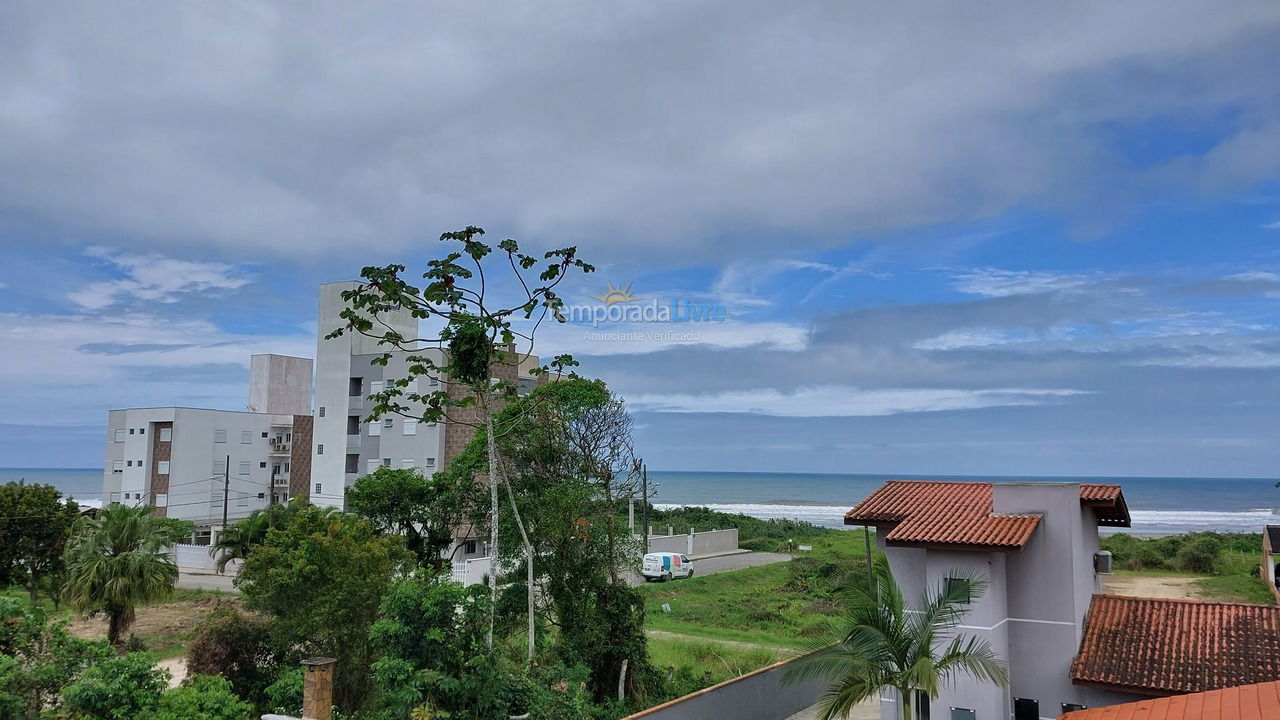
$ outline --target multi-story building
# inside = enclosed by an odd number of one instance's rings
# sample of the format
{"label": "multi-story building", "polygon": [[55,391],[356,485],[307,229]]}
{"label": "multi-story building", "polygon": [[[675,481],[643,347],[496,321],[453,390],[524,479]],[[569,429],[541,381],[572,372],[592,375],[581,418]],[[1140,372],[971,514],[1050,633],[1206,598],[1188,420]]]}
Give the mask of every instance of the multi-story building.
{"label": "multi-story building", "polygon": [[[413,416],[422,414],[423,407],[412,407],[406,415],[387,415],[374,422],[366,422],[372,406],[369,396],[382,391],[388,382],[409,377],[409,355],[418,354],[432,358],[437,364],[444,364],[444,351],[426,344],[415,352],[392,351],[386,366],[374,362],[389,349],[372,338],[351,331],[335,338],[325,338],[332,331],[347,324],[339,315],[346,306],[340,294],[357,286],[356,282],[334,282],[321,285],[316,370],[316,407],[310,500],[319,505],[343,508],[345,491],[360,477],[381,467],[416,468],[427,474],[444,468],[473,438],[476,408],[465,408],[452,413],[456,421],[423,422]],[[536,357],[522,356],[519,363],[496,364],[493,375],[528,390],[535,382],[528,371],[539,363]],[[379,315],[378,324],[407,338],[418,338],[418,322],[407,309]],[[466,390],[446,379],[422,377],[412,381],[404,394],[433,392],[443,387],[452,395],[460,397]]]}
{"label": "multi-story building", "polygon": [[310,479],[312,418],[310,412],[311,359],[274,355],[257,355],[251,358],[250,405],[256,412],[177,407],[117,409],[109,411],[103,486],[104,502],[154,506],[164,516],[193,520],[202,528],[220,524],[224,513],[229,520],[241,518],[274,502],[285,502],[293,496],[305,495]]}

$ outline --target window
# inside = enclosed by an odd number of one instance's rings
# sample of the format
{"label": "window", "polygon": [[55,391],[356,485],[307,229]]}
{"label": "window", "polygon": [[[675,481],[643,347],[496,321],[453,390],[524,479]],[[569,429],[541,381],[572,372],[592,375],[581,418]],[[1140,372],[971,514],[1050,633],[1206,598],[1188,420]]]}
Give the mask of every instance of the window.
{"label": "window", "polygon": [[346,454],[345,473],[359,473],[359,454]]}
{"label": "window", "polygon": [[267,465],[268,464],[264,461],[260,461],[259,466],[260,469],[265,469]]}
{"label": "window", "polygon": [[1061,703],[1061,710],[1063,714],[1080,710],[1088,709],[1088,705],[1073,703]]}
{"label": "window", "polygon": [[477,550],[477,541],[474,539],[468,539],[465,544],[465,548],[464,552],[467,554],[475,554]]}
{"label": "window", "polygon": [[264,439],[268,437],[268,432],[262,432],[261,435],[262,439],[263,437]]}
{"label": "window", "polygon": [[324,453],[324,445],[322,444],[318,444],[317,447],[317,454],[319,455],[323,455]]}
{"label": "window", "polygon": [[132,493],[126,492],[122,495],[124,500],[129,500]]}
{"label": "window", "polygon": [[159,442],[171,442],[172,438],[172,428],[168,427],[164,427],[160,429]]}
{"label": "window", "polygon": [[1039,716],[1039,710],[1038,701],[1034,699],[1020,698],[1014,698],[1014,720],[1038,720]]}
{"label": "window", "polygon": [[250,475],[251,464],[249,461],[240,461],[239,464],[238,475]]}
{"label": "window", "polygon": [[213,462],[212,473],[213,475],[222,476],[226,471],[226,461],[224,457],[223,459],[218,459]]}
{"label": "window", "polygon": [[241,431],[240,438],[241,444],[252,444],[252,431]]}
{"label": "window", "polygon": [[965,708],[950,707],[950,720],[976,720],[976,714],[974,710]]}
{"label": "window", "polygon": [[352,377],[349,381],[349,397],[360,397],[362,388],[362,378],[358,377]]}
{"label": "window", "polygon": [[347,424],[347,435],[360,435],[360,417],[353,415],[348,417]]}
{"label": "window", "polygon": [[131,460],[127,460],[126,462],[126,466],[128,467],[132,467],[133,465],[133,461]]}
{"label": "window", "polygon": [[407,384],[405,388],[406,392],[410,394],[417,393],[418,389],[418,382],[415,380],[410,380]]}
{"label": "window", "polygon": [[949,596],[955,598],[958,603],[963,604],[970,604],[972,601],[971,584],[969,579],[963,578],[946,578],[944,582],[944,593]]}
{"label": "window", "polygon": [[369,458],[366,462],[366,472],[371,473],[377,470],[379,466],[379,461],[375,458]]}
{"label": "window", "polygon": [[369,436],[381,436],[382,423],[376,422],[369,423]]}
{"label": "window", "polygon": [[166,475],[170,474],[170,461],[158,461],[157,466],[157,474],[162,475]]}
{"label": "window", "polygon": [[113,463],[113,472],[122,472],[123,467],[125,462],[121,460],[114,460]]}
{"label": "window", "polygon": [[914,691],[915,699],[913,703],[913,708],[916,720],[929,720],[930,714],[930,699],[927,693],[923,691],[918,690]]}
{"label": "window", "polygon": [[381,465],[384,467],[391,467],[392,463],[391,458],[381,458]]}
{"label": "window", "polygon": [[430,377],[429,380],[429,386],[434,387],[439,385],[439,383],[438,379],[434,377]]}
{"label": "window", "polygon": [[145,435],[145,427],[143,427],[138,429],[138,434],[141,435]]}
{"label": "window", "polygon": [[321,405],[318,409],[318,416],[322,418],[326,416],[326,407]]}
{"label": "window", "polygon": [[248,507],[248,495],[243,493],[237,493],[237,507]]}
{"label": "window", "polygon": [[114,442],[121,443],[125,441],[125,429],[116,429],[114,432]]}
{"label": "window", "polygon": [[371,381],[370,386],[370,394],[375,395],[383,392],[383,381]]}
{"label": "window", "polygon": [[314,493],[318,495],[322,493],[322,487],[321,483],[315,483],[314,488]]}
{"label": "window", "polygon": [[434,467],[436,460],[434,457],[427,457],[425,460],[425,467]]}
{"label": "window", "polygon": [[278,464],[273,464],[272,469],[272,475],[274,476],[280,474],[281,470],[281,465],[277,463]]}
{"label": "window", "polygon": [[227,443],[227,430],[223,429],[215,430],[215,443]]}
{"label": "window", "polygon": [[129,435],[134,435],[136,431],[136,429],[134,428],[129,428]]}
{"label": "window", "polygon": [[411,419],[405,419],[402,424],[403,431],[403,435],[409,436],[416,434],[417,420]]}
{"label": "window", "polygon": [[155,502],[156,506],[162,507],[167,506],[167,493],[157,493],[155,496]]}
{"label": "window", "polygon": [[394,422],[394,418],[385,418],[383,421],[383,427],[389,429],[393,428]]}
{"label": "window", "polygon": [[137,459],[139,460],[135,460],[137,468],[138,467],[143,467],[143,463],[141,459]]}
{"label": "window", "polygon": [[401,461],[401,468],[410,468],[414,467],[414,458],[403,458]]}

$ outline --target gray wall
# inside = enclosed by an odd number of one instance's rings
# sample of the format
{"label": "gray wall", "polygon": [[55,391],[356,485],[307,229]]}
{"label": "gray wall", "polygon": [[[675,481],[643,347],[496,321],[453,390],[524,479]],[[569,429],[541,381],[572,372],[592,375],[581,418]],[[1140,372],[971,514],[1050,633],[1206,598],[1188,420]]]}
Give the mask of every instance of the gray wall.
{"label": "gray wall", "polygon": [[730,551],[738,549],[738,529],[695,532],[692,539],[692,549],[690,549],[689,535],[685,534],[666,536],[658,536],[650,535],[648,552],[672,552],[696,555]]}
{"label": "gray wall", "polygon": [[793,660],[775,665],[629,716],[623,720],[704,720],[712,719],[735,720],[781,720],[815,703],[828,685],[828,681],[814,681],[793,685],[784,685],[782,679],[786,669]]}

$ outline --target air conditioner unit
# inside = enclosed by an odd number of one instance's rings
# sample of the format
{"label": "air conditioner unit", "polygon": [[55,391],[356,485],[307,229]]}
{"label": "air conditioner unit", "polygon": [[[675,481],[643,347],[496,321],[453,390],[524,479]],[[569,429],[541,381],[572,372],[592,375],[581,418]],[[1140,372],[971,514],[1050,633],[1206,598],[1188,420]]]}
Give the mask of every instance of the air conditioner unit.
{"label": "air conditioner unit", "polygon": [[1112,553],[1105,550],[1100,550],[1094,554],[1093,562],[1095,573],[1102,574],[1112,574],[1113,562]]}

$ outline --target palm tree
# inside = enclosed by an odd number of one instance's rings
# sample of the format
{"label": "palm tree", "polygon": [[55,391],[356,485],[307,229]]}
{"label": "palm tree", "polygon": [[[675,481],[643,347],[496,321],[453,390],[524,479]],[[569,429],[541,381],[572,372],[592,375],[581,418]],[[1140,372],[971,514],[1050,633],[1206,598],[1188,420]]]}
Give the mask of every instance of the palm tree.
{"label": "palm tree", "polygon": [[882,689],[894,688],[900,700],[901,720],[913,720],[912,703],[918,696],[937,697],[941,687],[959,673],[965,673],[979,680],[1002,686],[1008,683],[1008,670],[985,639],[954,633],[966,611],[966,603],[981,596],[987,586],[986,580],[969,577],[960,582],[946,582],[934,591],[925,591],[914,608],[908,606],[883,557],[875,563],[872,581],[851,582],[847,588],[846,628],[835,643],[821,648],[793,664],[784,678],[789,683],[821,678],[834,681],[819,702],[821,720],[844,718],[859,702],[879,694]]}
{"label": "palm tree", "polygon": [[104,613],[108,618],[108,642],[119,648],[123,637],[134,620],[136,606],[166,599],[171,594],[179,572],[168,550],[173,541],[173,533],[159,517],[152,515],[152,507],[129,507],[115,502],[103,508],[96,518],[80,517],[65,548],[66,581],[62,591],[64,599],[76,611],[89,614]]}
{"label": "palm tree", "polygon": [[[303,507],[307,507],[308,503],[300,498],[296,498],[285,504],[273,504],[263,510],[256,510],[249,515],[224,529],[217,541],[211,545],[209,553],[217,556],[216,567],[218,573],[224,573],[226,566],[233,560],[244,560],[254,547],[264,542],[271,529],[284,528]],[[337,512],[335,508],[327,507],[320,510],[326,517]]]}

